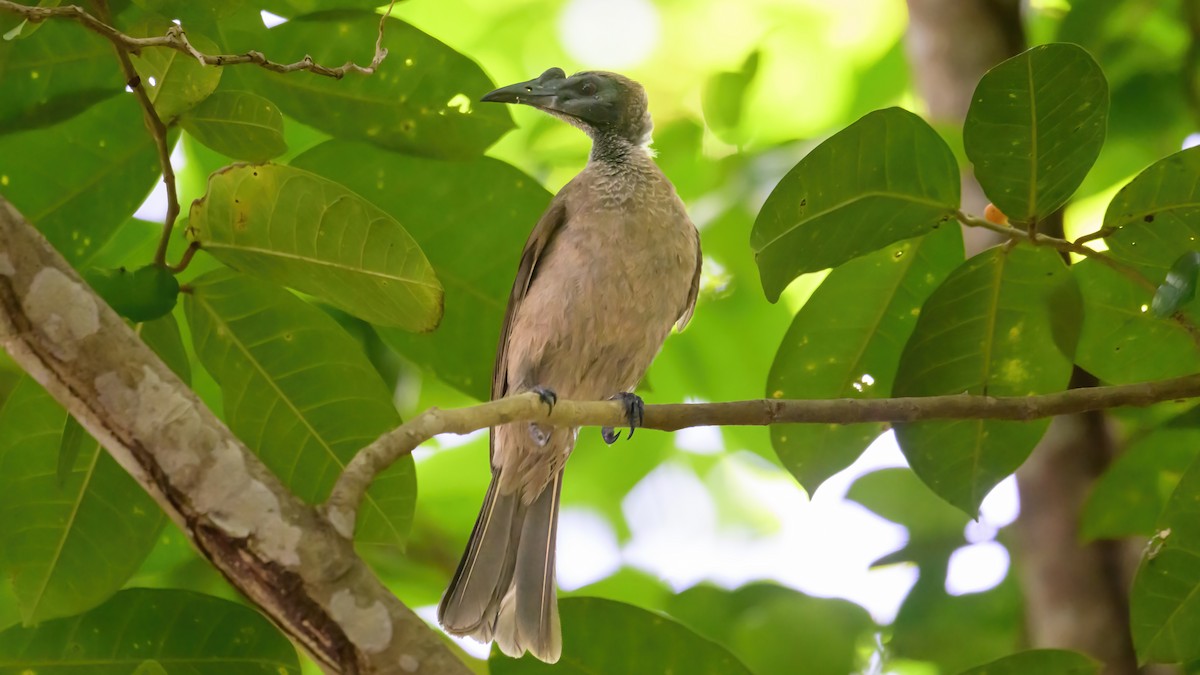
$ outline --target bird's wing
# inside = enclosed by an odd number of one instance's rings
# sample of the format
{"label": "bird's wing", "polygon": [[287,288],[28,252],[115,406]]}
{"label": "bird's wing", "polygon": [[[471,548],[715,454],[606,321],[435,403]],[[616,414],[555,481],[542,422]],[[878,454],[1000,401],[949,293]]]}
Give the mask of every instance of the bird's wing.
{"label": "bird's wing", "polygon": [[508,393],[507,373],[508,369],[507,359],[508,343],[513,320],[525,297],[537,270],[538,263],[543,253],[566,220],[566,187],[555,196],[529,236],[521,257],[515,281],[512,288],[500,334],[494,366],[491,393],[493,400],[500,398]]}
{"label": "bird's wing", "polygon": [[700,242],[699,234],[697,231],[696,236],[696,265],[690,288],[681,313],[675,325],[677,330],[682,330],[690,320],[693,314],[698,295],[700,283],[703,258]]}

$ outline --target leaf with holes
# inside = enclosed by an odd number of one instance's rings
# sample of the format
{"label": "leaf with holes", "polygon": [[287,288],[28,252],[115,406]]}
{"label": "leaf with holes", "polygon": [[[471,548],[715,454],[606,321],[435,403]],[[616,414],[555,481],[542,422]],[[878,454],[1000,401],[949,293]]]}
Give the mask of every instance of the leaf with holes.
{"label": "leaf with holes", "polygon": [[1169,269],[1185,251],[1200,251],[1200,147],[1194,147],[1173,154],[1149,166],[1119,191],[1110,203],[1104,218],[1104,227],[1113,231],[1104,239],[1112,255],[1139,267],[1155,284],[1163,281]]}
{"label": "leaf with holes", "polygon": [[1072,44],[1049,44],[1036,47],[1005,61],[988,71],[976,87],[963,129],[965,152],[975,166],[975,175],[988,198],[1013,222],[1026,223],[1045,217],[1061,207],[1077,189],[1098,156],[1105,137],[1108,113],[1108,85],[1100,68],[1085,50]]}
{"label": "leaf with holes", "polygon": [[950,217],[960,204],[960,178],[953,154],[936,132],[917,116],[898,107],[872,112],[816,147],[782,179],[765,202],[753,226],[751,241],[767,298],[773,302],[797,275],[832,267],[895,242],[928,233]]}
{"label": "leaf with holes", "polygon": [[[313,504],[324,499],[347,462],[363,447],[400,423],[388,390],[355,341],[327,314],[279,287],[228,271],[213,271],[194,280],[192,293],[185,295],[184,305],[198,358],[222,387],[226,423],[296,495]],[[407,456],[375,479],[364,501],[356,539],[361,546],[401,548],[410,529],[416,493],[414,465]]]}
{"label": "leaf with holes", "polygon": [[[956,269],[925,303],[915,329],[905,347],[893,389],[894,396],[924,396],[958,394],[1024,396],[1065,390],[1069,379],[1081,321],[1082,305],[1077,284],[1056,252],[1046,248],[1019,246],[1010,249],[995,247],[978,254]],[[913,422],[896,426],[897,439],[914,472],[939,495],[973,517],[987,491],[1023,462],[1046,430],[1050,420],[1023,422],[983,420]]]}
{"label": "leaf with holes", "polygon": [[[135,671],[150,660],[171,671],[196,675],[224,675],[228,673],[270,675],[300,675],[297,653],[285,637],[263,616],[243,604],[188,591],[160,589],[131,589],[122,591],[106,603],[82,615],[56,620],[34,627],[16,627],[0,633],[0,672],[124,674]],[[145,673],[160,672],[151,667]]]}
{"label": "leaf with holes", "polygon": [[59,478],[59,452],[71,423],[67,413],[32,378],[22,377],[0,411],[0,510],[0,565],[5,583],[11,583],[24,623],[34,623],[85,611],[108,599],[135,572],[152,547],[166,519],[149,495],[83,430],[71,463]]}
{"label": "leaf with holes", "polygon": [[291,164],[337,181],[401,221],[428,257],[446,288],[446,313],[435,333],[419,334],[383,327],[378,332],[389,346],[461,390],[483,401],[489,398],[493,356],[513,278],[526,236],[552,196],[535,180],[511,166],[489,157],[453,162],[401,155],[361,143],[331,140],[296,157]]}
{"label": "leaf with holes", "polygon": [[210,253],[233,268],[312,294],[368,322],[418,331],[434,329],[442,314],[442,287],[418,245],[394,218],[339,184],[293,167],[270,165],[235,165],[212,174],[206,196],[192,205],[188,234]]}
{"label": "leaf with holes", "polygon": [[284,153],[288,149],[283,134],[283,117],[278,108],[269,100],[250,92],[240,91],[217,91],[180,117],[180,125],[195,139],[212,150],[236,159],[252,161],[264,161]]}
{"label": "leaf with holes", "polygon": [[[923,237],[903,241],[834,268],[800,310],[780,345],[767,380],[768,398],[873,398],[889,396],[900,354],[917,321],[923,301],[964,259],[960,228],[948,226]],[[885,427],[878,423],[850,425],[782,424],[770,427],[771,441],[781,461],[810,494],[828,477],[849,465]]]}

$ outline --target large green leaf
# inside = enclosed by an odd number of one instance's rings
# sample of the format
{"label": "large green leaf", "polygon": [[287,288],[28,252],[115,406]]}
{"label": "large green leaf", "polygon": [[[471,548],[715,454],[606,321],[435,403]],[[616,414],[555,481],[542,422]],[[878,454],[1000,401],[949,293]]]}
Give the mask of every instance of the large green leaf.
{"label": "large green leaf", "polygon": [[814,149],[779,182],[765,203],[754,224],[751,240],[768,300],[775,301],[790,281],[800,274],[828,268],[900,240],[927,233],[949,218],[960,203],[960,181],[958,167],[950,150],[934,130],[917,116],[896,107],[868,114]]}
{"label": "large green leaf", "polygon": [[959,675],[1095,675],[1101,672],[1101,664],[1078,652],[1053,649],[1039,649],[1020,652],[964,671]]}
{"label": "large green leaf", "polygon": [[563,647],[561,660],[553,665],[542,663],[529,654],[518,660],[495,654],[488,663],[492,675],[519,675],[549,673],[573,675],[627,675],[631,673],[685,673],[697,675],[750,675],[750,671],[726,650],[671,620],[631,605],[595,598],[567,598],[560,601]]}
{"label": "large green leaf", "polygon": [[184,113],[180,119],[181,126],[195,139],[209,148],[232,158],[253,161],[263,161],[277,156],[288,150],[283,134],[283,117],[277,107],[269,100],[250,92],[242,91],[217,91],[194,108]]}
{"label": "large green leaf", "polygon": [[1072,44],[1047,44],[1033,48],[994,67],[982,78],[973,96],[964,127],[964,147],[975,168],[975,175],[989,199],[1015,223],[1030,222],[1046,216],[1061,207],[1076,190],[1097,158],[1105,137],[1108,112],[1108,85],[1099,67],[1086,51]]}
{"label": "large green leaf", "polygon": [[447,382],[481,400],[489,398],[492,361],[507,300],[523,243],[549,200],[550,194],[530,177],[500,161],[484,157],[458,163],[400,155],[360,143],[334,140],[320,145],[294,159],[292,164],[339,182],[375,204],[401,222],[428,257],[446,290],[445,315],[436,332],[421,336],[389,328],[378,331],[388,345],[428,369]]}
{"label": "large green leaf", "polygon": [[[902,357],[893,391],[896,396],[925,396],[968,393],[973,395],[1022,396],[1065,390],[1069,379],[1081,320],[1082,305],[1078,287],[1058,254],[1049,248],[1019,247],[995,247],[980,253],[959,267],[927,300]],[[897,439],[915,473],[938,494],[972,516],[989,490],[1024,461],[1044,432],[1050,420],[1023,422],[957,420],[920,422],[896,425]]]}
{"label": "large green leaf", "polygon": [[1158,522],[1158,531],[1147,547],[1136,575],[1130,595],[1131,626],[1135,648],[1141,661],[1182,662],[1200,659],[1200,606],[1200,457],[1191,463],[1169,499]]}
{"label": "large green leaf", "polygon": [[797,664],[804,663],[804,675],[841,675],[857,671],[860,658],[858,647],[863,636],[875,626],[865,609],[847,600],[812,597],[791,589],[764,583],[756,583],[730,591],[706,585],[695,586],[667,599],[667,611],[697,633],[729,648],[757,675],[790,675],[797,672]]}
{"label": "large green leaf", "polygon": [[[466,158],[478,155],[513,125],[505,105],[478,106],[476,100],[494,86],[476,63],[432,37],[396,18],[387,20],[383,45],[390,52],[375,74],[368,76],[352,73],[340,80],[294,73],[278,74],[257,69],[246,73],[249,83],[280,106],[284,113],[339,138],[360,140],[407,153],[446,158]],[[277,61],[296,61],[310,54],[318,63],[340,65],[351,58],[363,65],[371,62],[380,18],[373,11],[325,11],[297,18],[270,30],[260,48]]]}
{"label": "large green leaf", "polygon": [[1176,321],[1156,317],[1149,311],[1152,293],[1113,270],[1092,260],[1084,260],[1071,266],[1072,275],[1077,279],[1084,301],[1084,319],[1075,359],[1078,365],[1108,384],[1126,384],[1180,376],[1200,371],[1200,351],[1186,329]]}
{"label": "large green leaf", "polygon": [[133,213],[149,193],[161,172],[154,144],[143,123],[140,108],[134,96],[118,96],[93,107],[85,113],[53,127],[0,136],[0,192],[22,212],[73,265],[83,268],[91,257]]}
{"label": "large green leaf", "polygon": [[[948,226],[926,236],[903,241],[837,267],[826,278],[796,316],[777,353],[767,380],[767,396],[778,398],[876,398],[889,396],[902,349],[912,331],[925,298],[964,260],[962,238],[958,226]],[[793,424],[771,426],[771,441],[782,462],[811,494],[830,475],[848,466],[885,427],[880,424],[840,425]]]}
{"label": "large green leaf", "polygon": [[1191,411],[1167,422],[1131,443],[1106,471],[1093,488],[1085,505],[1080,524],[1080,535],[1087,539],[1116,539],[1133,536],[1149,536],[1154,533],[1157,520],[1184,472],[1200,454],[1200,411]]}
{"label": "large green leaf", "polygon": [[[125,83],[115,54],[109,42],[72,21],[45,21],[35,35],[21,40],[0,40],[0,78],[5,92],[0,98],[0,134],[58,123],[83,111],[97,102],[122,92]],[[136,116],[131,126],[140,127]]]}
{"label": "large green leaf", "polygon": [[1154,283],[1162,283],[1167,271],[1183,252],[1200,249],[1197,239],[1200,234],[1200,147],[1194,147],[1173,154],[1151,165],[1120,190],[1110,203],[1104,218],[1104,227],[1116,230],[1104,239],[1112,255],[1136,265],[1145,271]]}
{"label": "large green leaf", "polygon": [[309,293],[369,322],[412,330],[429,330],[437,325],[442,311],[442,287],[417,243],[394,218],[341,185],[302,170],[280,165],[234,165],[211,175],[207,195],[192,205],[188,233],[207,251],[230,266]]}
{"label": "large green leaf", "polygon": [[[198,359],[221,385],[225,403],[225,419],[231,430],[250,446],[296,495],[312,503],[325,498],[343,467],[359,449],[400,423],[386,387],[357,344],[328,315],[279,287],[228,271],[216,271],[194,280],[192,292],[185,297],[185,307]],[[406,456],[377,478],[368,492],[358,526],[357,540],[362,545],[402,547],[411,524],[416,487],[412,459]]]}
{"label": "large green leaf", "polygon": [[73,461],[60,482],[57,464],[64,431],[73,423],[63,409],[31,378],[23,377],[0,411],[0,564],[5,579],[11,583],[24,622],[28,624],[81,612],[98,605],[119,589],[137,569],[154,544],[165,518],[156,504],[137,483],[89,436],[84,433]]}
{"label": "large green leaf", "polygon": [[[205,64],[175,49],[142,49],[140,54],[131,55],[131,60],[158,115],[164,123],[170,123],[181,114],[202,101],[216,90],[224,68]],[[131,34],[156,36],[165,34],[170,23],[164,19],[143,22],[131,30]],[[221,50],[208,38],[194,30],[188,30],[188,40],[202,53],[215,54]]]}
{"label": "large green leaf", "polygon": [[191,675],[225,675],[230,674],[299,675],[300,668],[294,647],[264,616],[241,604],[187,591],[171,590],[131,589],[119,593],[103,605],[83,615],[49,622],[33,628],[12,628],[0,634],[0,672],[46,675],[128,675],[150,658],[171,673],[187,673]]}

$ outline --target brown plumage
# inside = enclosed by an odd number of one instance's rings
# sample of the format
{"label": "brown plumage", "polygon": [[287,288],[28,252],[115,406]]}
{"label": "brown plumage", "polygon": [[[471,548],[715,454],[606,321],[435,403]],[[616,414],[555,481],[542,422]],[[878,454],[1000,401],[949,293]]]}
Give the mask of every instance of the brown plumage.
{"label": "brown plumage", "polygon": [[[501,332],[493,376],[492,398],[543,388],[567,399],[598,400],[634,390],[674,324],[682,328],[690,317],[696,301],[701,261],[698,235],[671,183],[656,166],[647,147],[651,128],[645,93],[639,84],[615,73],[589,72],[566,77],[560,69],[550,69],[537,79],[493,91],[482,100],[530,104],[587,131],[594,143],[587,167],[558,193],[526,241]],[[491,438],[492,480],[463,558],[439,606],[439,621],[452,634],[496,641],[504,653],[517,657],[527,650],[543,661],[556,662],[562,652],[554,570],[558,510],[564,467],[579,430],[522,423],[493,428]]]}

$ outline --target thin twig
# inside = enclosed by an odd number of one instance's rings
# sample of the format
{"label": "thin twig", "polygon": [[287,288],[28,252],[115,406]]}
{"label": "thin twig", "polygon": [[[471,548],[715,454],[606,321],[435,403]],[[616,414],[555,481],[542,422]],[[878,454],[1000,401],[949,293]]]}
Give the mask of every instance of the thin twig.
{"label": "thin twig", "polygon": [[372,75],[388,53],[382,46],[383,28],[396,0],[390,3],[387,10],[381,17],[375,52],[371,62],[365,67],[349,61],[338,67],[331,67],[318,64],[308,55],[299,61],[287,64],[272,61],[260,52],[251,50],[243,54],[229,55],[209,55],[198,50],[190,43],[183,28],[177,25],[172,25],[164,36],[139,38],[124,34],[111,25],[76,5],[53,7],[28,6],[7,0],[0,0],[0,10],[7,11],[21,16],[32,23],[37,23],[50,19],[64,19],[76,21],[129,52],[135,54],[148,47],[160,47],[172,49],[189,55],[206,65],[215,66],[227,66],[251,63],[268,70],[281,73],[304,71],[340,80],[349,72]]}
{"label": "thin twig", "polygon": [[[666,431],[706,425],[738,425],[761,426],[784,423],[847,424],[866,422],[905,422],[956,419],[1026,420],[1125,406],[1143,406],[1164,401],[1200,397],[1200,374],[1173,379],[1126,385],[1074,389],[1058,393],[1024,397],[996,397],[962,394],[943,396],[878,399],[787,400],[763,399],[721,403],[646,405],[643,427]],[[559,400],[550,412],[537,394],[529,393],[469,407],[450,410],[429,409],[364,448],[353,458],[337,481],[323,510],[335,527],[346,537],[353,533],[357,509],[368,486],[380,472],[435,435],[445,433],[462,434],[511,422],[536,421],[556,426],[622,426],[625,412],[619,402],[584,402]]]}
{"label": "thin twig", "polygon": [[1115,232],[1118,228],[1108,227],[1103,227],[1095,231],[1081,236],[1074,240],[1074,244],[1081,245],[1096,240],[1104,238]]}
{"label": "thin twig", "polygon": [[168,269],[174,274],[178,274],[184,271],[190,263],[196,252],[200,250],[201,246],[198,241],[192,241],[182,255],[179,264],[172,266],[168,265]]}

